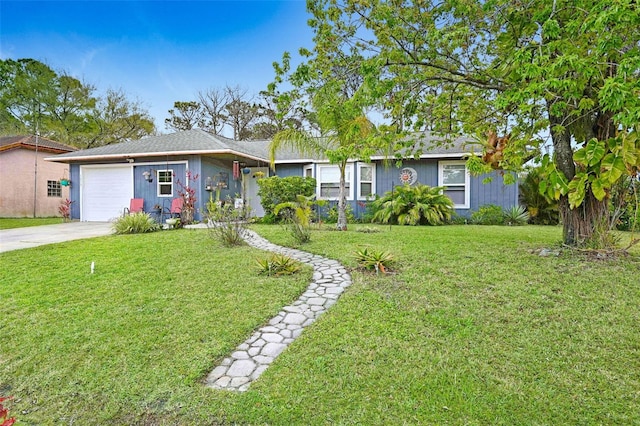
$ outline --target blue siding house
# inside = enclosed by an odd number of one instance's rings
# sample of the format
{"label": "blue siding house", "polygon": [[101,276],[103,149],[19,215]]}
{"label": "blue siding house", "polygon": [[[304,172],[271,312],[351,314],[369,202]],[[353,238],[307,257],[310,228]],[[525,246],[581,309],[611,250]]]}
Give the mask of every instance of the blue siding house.
{"label": "blue siding house", "polygon": [[[316,197],[334,202],[338,199],[338,167],[321,158],[306,158],[293,151],[279,152],[275,162],[275,170],[269,169],[268,152],[269,141],[236,141],[196,129],[67,153],[47,158],[48,161],[68,163],[70,167],[72,218],[84,221],[108,221],[120,216],[133,198],[144,198],[144,211],[155,213],[155,206],[166,212],[183,187],[188,186],[195,191],[196,205],[195,219],[199,220],[207,202],[215,197],[237,199],[248,204],[253,216],[263,216],[263,211],[258,194],[257,180],[264,176],[310,176],[316,179]],[[459,139],[449,147],[438,147],[427,149],[417,158],[405,159],[400,167],[384,165],[382,156],[363,161],[355,159],[347,165],[348,201],[356,217],[363,215],[367,202],[399,185],[422,184],[445,187],[445,193],[454,201],[456,213],[465,217],[488,203],[508,208],[518,204],[518,185],[505,185],[502,178],[496,174],[490,183],[482,183],[487,176],[471,176],[465,167],[465,157],[469,155],[464,146],[464,140]],[[429,148],[430,138],[426,135],[422,145]]]}

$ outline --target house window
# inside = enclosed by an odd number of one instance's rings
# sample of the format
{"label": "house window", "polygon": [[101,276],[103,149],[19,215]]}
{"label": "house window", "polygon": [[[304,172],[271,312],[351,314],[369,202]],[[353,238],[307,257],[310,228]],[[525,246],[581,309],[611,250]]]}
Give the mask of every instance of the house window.
{"label": "house window", "polygon": [[47,183],[47,196],[50,197],[62,197],[62,192],[61,185],[59,181],[48,180]]}
{"label": "house window", "polygon": [[358,199],[363,200],[367,199],[374,195],[376,191],[375,184],[375,164],[358,163]]}
{"label": "house window", "polygon": [[[317,186],[320,198],[333,200],[337,200],[339,196],[340,171],[338,166],[334,165],[319,165],[317,168]],[[352,200],[353,198],[353,192],[351,183],[352,179],[352,165],[347,165],[345,172],[345,188],[347,192],[347,199]]]}
{"label": "house window", "polygon": [[470,208],[469,174],[466,169],[465,161],[441,161],[439,164],[439,186],[445,186],[444,192],[454,203],[455,208]]}
{"label": "house window", "polygon": [[157,170],[157,196],[162,197],[173,197],[173,170]]}

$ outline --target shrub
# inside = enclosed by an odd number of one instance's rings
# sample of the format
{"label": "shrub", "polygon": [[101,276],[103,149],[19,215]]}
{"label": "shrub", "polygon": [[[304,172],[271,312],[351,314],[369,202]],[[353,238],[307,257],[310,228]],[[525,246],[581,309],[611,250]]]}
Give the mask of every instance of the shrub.
{"label": "shrub", "polygon": [[65,222],[69,222],[71,215],[71,205],[75,202],[67,198],[63,201],[62,200],[59,206],[58,205],[58,210],[62,217]]}
{"label": "shrub", "polygon": [[315,194],[316,182],[315,178],[294,176],[282,178],[276,176],[265,178],[257,180],[259,188],[258,193],[261,199],[261,203],[266,215],[273,213],[278,204],[289,202],[295,202],[298,195],[311,196]]}
{"label": "shrub", "polygon": [[[325,218],[325,222],[333,224],[337,223],[338,217],[338,211],[337,204],[328,210]],[[348,224],[355,223],[356,219],[350,204],[348,202],[345,207],[345,213]]]}
{"label": "shrub", "polygon": [[532,224],[549,225],[555,225],[559,223],[560,218],[557,201],[547,198],[546,195],[540,193],[539,187],[543,177],[539,168],[530,168],[519,186],[519,193],[520,203],[525,206],[530,216],[529,220]]}
{"label": "shrub", "polygon": [[381,231],[377,228],[376,228],[368,226],[366,226],[356,229],[356,232],[367,233],[378,233]]}
{"label": "shrub", "polygon": [[371,250],[367,248],[360,249],[355,252],[354,256],[360,267],[367,270],[374,270],[378,273],[387,273],[394,262],[394,256],[387,252]]}
{"label": "shrub", "polygon": [[478,211],[471,213],[471,219],[473,223],[481,225],[504,225],[504,216],[502,207],[496,205],[490,204],[486,204],[488,205],[481,206]]}
{"label": "shrub", "polygon": [[524,225],[528,223],[530,216],[523,206],[513,206],[509,209],[504,210],[503,215],[504,223],[508,225]]}
{"label": "shrub", "polygon": [[297,272],[301,269],[300,263],[289,257],[281,254],[274,254],[269,257],[256,260],[260,270],[259,272],[266,275],[271,276],[291,275]]}
{"label": "shrub", "polygon": [[194,175],[191,171],[187,170],[186,174],[187,180],[186,184],[177,179],[178,190],[177,193],[183,199],[183,204],[180,216],[181,216],[181,223],[185,224],[189,224],[193,222],[196,204],[197,200],[196,195],[196,183],[199,177],[198,173]]}
{"label": "shrub", "polygon": [[638,221],[640,218],[640,181],[629,177],[625,177],[616,185],[611,190],[609,208],[612,226],[619,230],[628,231],[637,229]]}
{"label": "shrub", "polygon": [[414,186],[404,185],[395,188],[394,191],[389,191],[372,203],[375,210],[373,217],[374,222],[398,224],[403,225],[439,225],[450,219],[454,205],[451,199],[443,194],[443,187],[430,187],[426,185],[418,185]]}
{"label": "shrub", "polygon": [[153,232],[160,229],[160,225],[147,213],[141,212],[130,214],[117,218],[113,224],[113,228],[116,234],[132,234]]}
{"label": "shrub", "polygon": [[213,239],[221,242],[224,246],[229,247],[240,245],[244,243],[242,236],[246,227],[246,223],[244,220],[242,209],[236,209],[233,201],[229,198],[224,202],[215,202],[211,201],[206,204],[207,210],[206,214],[208,221],[208,227],[210,235]]}

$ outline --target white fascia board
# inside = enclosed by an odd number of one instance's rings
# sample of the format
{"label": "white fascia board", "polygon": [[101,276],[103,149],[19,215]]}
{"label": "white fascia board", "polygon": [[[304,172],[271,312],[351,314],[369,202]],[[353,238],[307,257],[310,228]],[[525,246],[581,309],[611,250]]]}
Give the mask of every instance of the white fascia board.
{"label": "white fascia board", "polygon": [[[442,153],[438,154],[436,153],[426,154],[422,154],[418,159],[428,159],[451,158],[460,159],[472,155],[481,156],[481,153]],[[378,160],[396,160],[396,157],[382,156],[371,156],[371,161]],[[414,160],[417,158],[411,157],[406,157],[399,159],[405,161]]]}

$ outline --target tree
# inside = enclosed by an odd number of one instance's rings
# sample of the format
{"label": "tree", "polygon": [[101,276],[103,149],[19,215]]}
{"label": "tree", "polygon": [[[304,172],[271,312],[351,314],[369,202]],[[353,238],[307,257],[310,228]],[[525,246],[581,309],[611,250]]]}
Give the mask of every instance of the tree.
{"label": "tree", "polygon": [[155,131],[155,127],[147,112],[142,109],[138,103],[128,100],[122,91],[108,90],[105,97],[96,96],[94,86],[83,82],[65,73],[57,73],[48,66],[34,59],[0,60],[0,77],[3,83],[0,87],[0,132],[7,134],[34,133],[38,131],[46,137],[81,148],[93,147],[133,138],[140,138]]}
{"label": "tree", "polygon": [[[607,201],[610,189],[623,175],[637,173],[640,159],[640,146],[637,135],[640,120],[639,71],[640,10],[634,0],[593,1],[581,0],[535,0],[524,3],[507,0],[481,1],[444,1],[322,0],[307,3],[313,18],[309,21],[315,32],[315,56],[357,49],[363,58],[359,68],[371,95],[380,101],[386,117],[402,131],[431,129],[444,133],[460,132],[483,135],[490,131],[513,134],[497,166],[504,170],[517,170],[533,153],[545,167],[547,186],[540,189],[558,199],[564,228],[563,241],[571,246],[602,245],[607,216]],[[551,136],[553,153],[543,158],[541,133]],[[469,167],[479,172],[491,169],[474,161]]]}
{"label": "tree", "polygon": [[204,128],[206,120],[202,106],[200,103],[193,101],[176,101],[174,104],[174,108],[169,110],[170,117],[165,119],[165,126],[169,129],[176,131],[190,130],[194,128]]}
{"label": "tree", "polygon": [[92,130],[82,138],[82,146],[79,141],[76,145],[88,148],[122,142],[128,140],[136,140],[155,132],[155,124],[147,111],[143,109],[139,102],[129,100],[121,90],[108,89],[105,97],[99,99],[91,115],[92,125]]}
{"label": "tree", "polygon": [[215,88],[211,88],[205,91],[198,92],[198,100],[206,118],[204,124],[204,130],[214,134],[221,134],[227,120],[227,116],[224,112],[229,99],[228,91],[229,92],[228,86],[223,89]]}
{"label": "tree", "polygon": [[273,168],[276,152],[284,146],[289,146],[303,153],[319,154],[327,157],[332,164],[337,164],[339,171],[339,185],[337,230],[347,230],[346,201],[346,170],[348,162],[360,158],[368,158],[375,152],[380,140],[378,131],[365,113],[370,98],[360,90],[362,85],[352,83],[357,77],[350,66],[354,63],[354,59],[348,56],[342,57],[340,62],[327,62],[324,56],[319,55],[290,73],[289,55],[285,53],[282,65],[276,64],[276,80],[268,89],[274,94],[278,84],[286,80],[292,84],[292,89],[280,94],[280,104],[289,107],[294,104],[300,105],[299,109],[305,109],[306,99],[310,99],[309,109],[313,112],[319,130],[319,134],[312,129],[289,128],[276,133],[269,147],[270,159]]}

